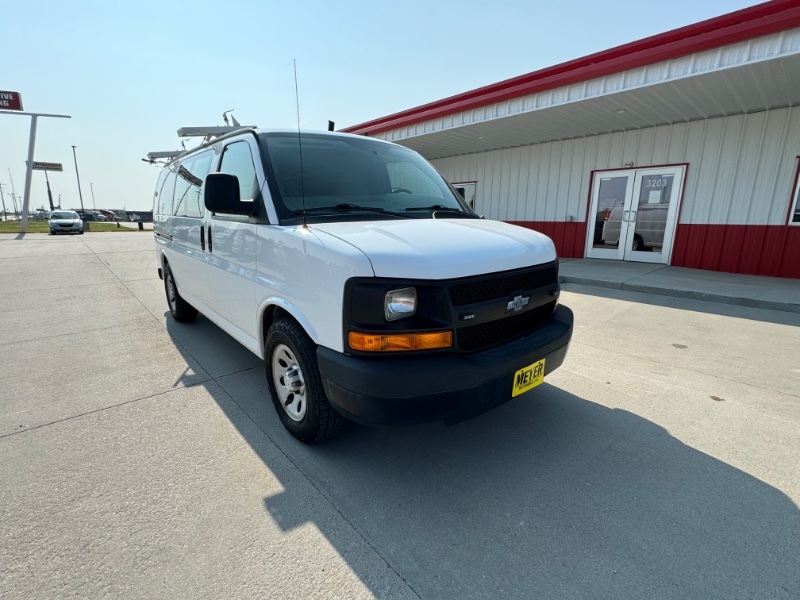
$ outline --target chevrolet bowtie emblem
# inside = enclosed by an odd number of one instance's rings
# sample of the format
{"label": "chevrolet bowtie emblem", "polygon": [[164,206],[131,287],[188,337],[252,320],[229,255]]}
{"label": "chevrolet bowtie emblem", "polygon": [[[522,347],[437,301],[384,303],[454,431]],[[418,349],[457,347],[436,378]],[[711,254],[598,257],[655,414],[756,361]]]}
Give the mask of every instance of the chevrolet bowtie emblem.
{"label": "chevrolet bowtie emblem", "polygon": [[525,306],[529,304],[530,297],[516,296],[514,299],[508,302],[506,310],[516,312],[520,311]]}

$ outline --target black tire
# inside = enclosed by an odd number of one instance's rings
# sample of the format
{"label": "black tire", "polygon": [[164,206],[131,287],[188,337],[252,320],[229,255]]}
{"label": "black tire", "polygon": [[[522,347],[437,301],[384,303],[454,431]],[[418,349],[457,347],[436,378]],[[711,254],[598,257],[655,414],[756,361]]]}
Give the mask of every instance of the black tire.
{"label": "black tire", "polygon": [[180,295],[170,268],[167,263],[164,268],[164,284],[167,301],[171,315],[176,321],[186,323],[193,322],[196,318],[198,313],[197,310],[184,300]]}
{"label": "black tire", "polygon": [[326,396],[319,372],[316,354],[316,346],[299,324],[290,318],[283,318],[276,321],[268,330],[265,348],[266,375],[269,391],[276,411],[285,428],[298,440],[307,444],[313,444],[329,438],[341,432],[349,422],[331,406]]}

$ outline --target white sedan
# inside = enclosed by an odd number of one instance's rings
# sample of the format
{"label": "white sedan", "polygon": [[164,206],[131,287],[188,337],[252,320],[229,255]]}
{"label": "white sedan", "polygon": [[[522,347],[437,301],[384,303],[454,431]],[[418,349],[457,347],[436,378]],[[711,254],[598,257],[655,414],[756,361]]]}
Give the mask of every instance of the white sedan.
{"label": "white sedan", "polygon": [[77,212],[65,210],[51,212],[49,222],[49,226],[51,234],[64,233],[76,233],[83,234],[83,222]]}

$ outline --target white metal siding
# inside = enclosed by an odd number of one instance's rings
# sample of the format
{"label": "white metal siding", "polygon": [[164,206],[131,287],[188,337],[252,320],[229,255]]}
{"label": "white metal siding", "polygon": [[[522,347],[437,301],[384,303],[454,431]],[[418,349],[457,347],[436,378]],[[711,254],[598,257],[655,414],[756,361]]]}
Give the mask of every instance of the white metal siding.
{"label": "white metal siding", "polygon": [[435,160],[433,164],[451,181],[476,181],[476,209],[490,218],[512,221],[585,221],[591,171],[625,167],[626,162],[633,162],[635,167],[688,162],[686,186],[680,218],[681,223],[777,225],[784,224],[800,148],[800,108],[786,108],[754,113],[619,132]]}

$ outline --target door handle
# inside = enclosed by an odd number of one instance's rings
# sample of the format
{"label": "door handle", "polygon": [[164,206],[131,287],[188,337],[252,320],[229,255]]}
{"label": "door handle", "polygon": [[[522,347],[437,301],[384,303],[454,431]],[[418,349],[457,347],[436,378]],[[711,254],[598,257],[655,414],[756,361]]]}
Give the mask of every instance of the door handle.
{"label": "door handle", "polygon": [[630,211],[629,223],[630,222],[635,222],[637,213],[637,211]]}
{"label": "door handle", "polygon": [[628,222],[628,216],[630,212],[631,211],[623,211],[622,220],[622,222]]}
{"label": "door handle", "polygon": [[201,250],[205,250],[205,226],[201,224],[200,235],[200,240]]}

